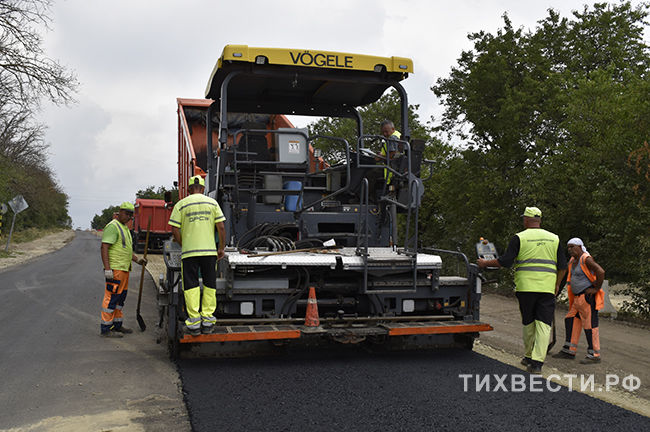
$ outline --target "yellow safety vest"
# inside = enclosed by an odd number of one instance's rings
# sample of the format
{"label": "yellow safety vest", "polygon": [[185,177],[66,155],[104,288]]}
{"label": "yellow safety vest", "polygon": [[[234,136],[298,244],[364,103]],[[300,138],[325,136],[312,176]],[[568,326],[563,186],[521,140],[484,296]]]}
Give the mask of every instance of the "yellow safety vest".
{"label": "yellow safety vest", "polygon": [[515,277],[516,291],[521,292],[536,292],[555,293],[555,287],[557,271],[557,253],[559,242],[559,237],[551,232],[538,228],[531,228],[516,234],[520,241],[520,249],[515,262]]}
{"label": "yellow safety vest", "polygon": [[[388,145],[388,141],[383,141],[383,143],[381,149],[381,155],[385,158],[388,153],[389,153],[387,149]],[[401,133],[397,130],[393,132],[393,134],[387,139],[390,140],[392,139],[399,140],[401,139]],[[392,178],[392,173],[390,172],[386,169],[384,169],[384,177],[387,181],[389,184]]]}
{"label": "yellow safety vest", "polygon": [[133,254],[131,233],[125,225],[120,223],[117,219],[114,219],[105,226],[102,238],[103,243],[111,244],[108,251],[109,257],[109,262],[111,269],[115,270],[130,271],[132,258]]}
{"label": "yellow safety vest", "polygon": [[216,200],[202,194],[195,193],[188,196],[174,205],[168,224],[181,230],[182,244],[182,253],[181,255],[183,259],[196,256],[203,256],[218,255],[215,239],[215,224],[226,220],[219,205]]}

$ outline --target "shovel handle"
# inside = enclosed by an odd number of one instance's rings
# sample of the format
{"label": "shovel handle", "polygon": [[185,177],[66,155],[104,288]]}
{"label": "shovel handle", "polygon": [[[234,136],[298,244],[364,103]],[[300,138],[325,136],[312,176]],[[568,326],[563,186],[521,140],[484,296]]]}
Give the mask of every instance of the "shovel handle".
{"label": "shovel handle", "polygon": [[[145,267],[146,266],[142,265],[140,281],[138,300],[137,307],[137,311],[139,315],[141,303],[144,275],[145,271]],[[148,249],[148,244],[151,222],[151,216],[149,216],[146,235],[145,242],[143,258],[147,259],[146,258]]]}

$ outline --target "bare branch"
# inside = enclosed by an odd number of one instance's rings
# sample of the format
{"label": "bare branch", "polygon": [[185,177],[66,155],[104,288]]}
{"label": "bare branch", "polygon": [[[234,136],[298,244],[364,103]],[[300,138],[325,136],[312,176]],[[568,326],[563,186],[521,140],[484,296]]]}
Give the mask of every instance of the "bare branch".
{"label": "bare branch", "polygon": [[1,0],[0,5],[0,100],[13,105],[38,107],[40,100],[44,97],[56,104],[67,104],[74,101],[73,96],[78,84],[75,75],[57,61],[46,56],[42,46],[41,32],[48,30],[51,20],[49,16],[52,0]]}

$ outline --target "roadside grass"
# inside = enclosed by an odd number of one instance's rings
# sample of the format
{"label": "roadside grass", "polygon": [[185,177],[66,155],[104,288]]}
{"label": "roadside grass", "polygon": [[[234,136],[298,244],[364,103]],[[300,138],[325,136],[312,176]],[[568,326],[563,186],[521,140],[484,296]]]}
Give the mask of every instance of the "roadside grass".
{"label": "roadside grass", "polygon": [[15,251],[5,251],[3,246],[0,250],[0,259],[3,258],[12,258],[23,254],[23,252]]}
{"label": "roadside grass", "polygon": [[[20,231],[16,231],[12,234],[11,243],[24,243],[38,239],[46,236],[52,234],[67,230],[67,228],[30,228]],[[3,228],[3,232],[0,238],[0,245],[6,245],[8,237],[8,227],[6,233]]]}

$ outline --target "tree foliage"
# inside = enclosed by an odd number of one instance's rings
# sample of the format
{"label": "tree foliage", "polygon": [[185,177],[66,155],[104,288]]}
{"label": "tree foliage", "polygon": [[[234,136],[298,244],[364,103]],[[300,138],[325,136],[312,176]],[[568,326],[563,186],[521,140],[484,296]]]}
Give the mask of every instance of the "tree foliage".
{"label": "tree foliage", "polygon": [[156,187],[152,185],[144,189],[136,191],[136,198],[149,199],[154,199],[165,200],[165,195],[168,191],[171,195],[171,202],[176,203],[179,199],[179,192],[177,188],[173,188],[169,189],[163,186]]}
{"label": "tree foliage", "polygon": [[463,144],[442,162],[428,193],[430,206],[425,213],[430,239],[450,243],[461,243],[467,252],[480,235],[486,236],[504,247],[512,234],[522,228],[518,216],[526,205],[536,205],[544,211],[544,226],[559,234],[563,241],[575,236],[581,237],[612,280],[634,281],[643,286],[646,301],[650,301],[650,288],[641,275],[648,272],[648,223],[650,211],[647,200],[648,178],[644,144],[650,136],[650,53],[642,38],[649,7],[646,3],[633,7],[628,1],[612,5],[599,2],[566,18],[551,9],[534,30],[516,29],[506,14],[502,28],[494,34],[479,32],[469,35],[474,49],[463,52],[448,77],[439,79],[431,90],[442,99],[445,109],[439,125],[447,137]]}
{"label": "tree foliage", "polygon": [[[400,130],[401,112],[401,106],[400,97],[394,89],[383,95],[378,101],[360,108],[359,112],[362,118],[364,135],[380,135],[380,128],[381,122],[387,119],[394,122],[396,129]],[[325,117],[309,125],[308,127],[310,136],[321,135],[343,138],[347,141],[352,151],[356,149],[358,138],[357,124],[355,120],[347,118],[339,118]],[[420,105],[409,105],[408,121],[411,132],[411,138],[420,138],[431,142],[431,131],[429,127],[421,122],[417,111]],[[326,160],[333,162],[344,157],[344,146],[339,142],[323,139],[316,139],[313,146],[321,150]],[[364,142],[364,146],[368,146],[369,142]],[[379,151],[378,146],[375,150]]]}
{"label": "tree foliage", "polygon": [[53,175],[46,162],[47,148],[43,141],[43,125],[33,123],[30,111],[24,108],[14,106],[12,109],[3,109],[6,105],[0,103],[0,125],[0,202],[5,202],[22,193],[30,207],[16,219],[15,229],[34,228],[68,227],[72,224],[67,212],[68,198],[54,179]]}
{"label": "tree foliage", "polygon": [[0,4],[0,99],[11,105],[34,107],[39,105],[41,98],[45,97],[55,103],[68,103],[73,100],[72,96],[77,84],[75,76],[57,61],[47,57],[42,46],[43,42],[41,32],[48,29],[51,19],[49,15],[52,0],[3,0]]}
{"label": "tree foliage", "polygon": [[77,84],[74,75],[54,60],[47,57],[42,47],[42,32],[48,29],[51,0],[5,0],[0,2],[0,201],[5,201],[21,193],[31,206],[16,219],[16,228],[64,226],[69,226],[71,222],[67,212],[68,198],[61,189],[47,163],[47,146],[43,138],[45,126],[36,119],[42,98],[58,104],[70,103]]}
{"label": "tree foliage", "polygon": [[[178,189],[175,188],[169,189],[163,186],[156,187],[152,185],[136,192],[136,198],[145,199],[157,199],[161,200],[165,199],[165,194],[169,191],[171,194],[171,201],[174,203],[178,201]],[[111,221],[114,213],[119,211],[119,206],[109,206],[101,211],[99,214],[95,214],[91,222],[91,229],[103,229],[107,223]]]}
{"label": "tree foliage", "polygon": [[102,230],[113,218],[113,214],[119,211],[119,205],[114,206],[110,206],[102,210],[100,214],[95,214],[91,222],[91,228],[97,230]]}

